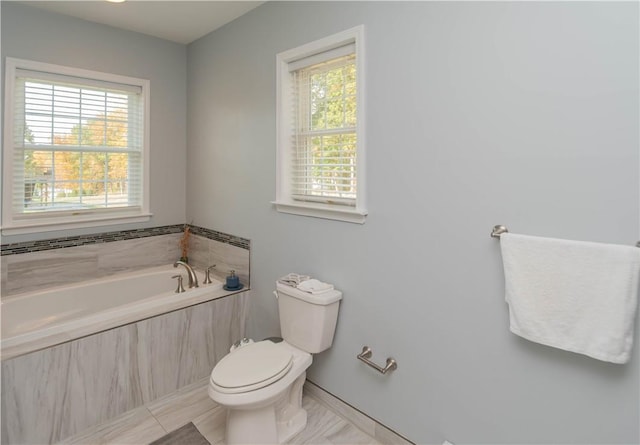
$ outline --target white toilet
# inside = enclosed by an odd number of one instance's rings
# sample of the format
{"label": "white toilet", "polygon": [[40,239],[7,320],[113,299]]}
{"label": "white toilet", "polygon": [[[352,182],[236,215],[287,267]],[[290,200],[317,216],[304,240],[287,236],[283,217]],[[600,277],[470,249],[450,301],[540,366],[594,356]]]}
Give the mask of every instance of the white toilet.
{"label": "white toilet", "polygon": [[276,282],[282,338],[283,342],[275,343],[270,340],[255,342],[243,342],[222,359],[212,370],[208,392],[210,397],[219,404],[227,408],[226,441],[227,445],[244,444],[270,444],[283,443],[306,427],[307,413],[302,407],[302,389],[306,376],[306,369],[313,363],[311,354],[327,350],[333,341],[341,292],[334,290],[313,294]]}

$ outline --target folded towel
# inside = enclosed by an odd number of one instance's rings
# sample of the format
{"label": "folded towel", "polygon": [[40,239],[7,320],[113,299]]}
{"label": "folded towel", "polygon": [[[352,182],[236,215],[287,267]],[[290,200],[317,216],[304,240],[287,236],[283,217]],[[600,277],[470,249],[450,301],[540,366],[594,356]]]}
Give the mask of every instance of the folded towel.
{"label": "folded towel", "polygon": [[304,280],[308,280],[311,278],[307,275],[303,275],[294,273],[290,273],[278,279],[278,282],[289,286],[296,287]]}
{"label": "folded towel", "polygon": [[334,289],[334,286],[330,284],[322,282],[316,279],[309,279],[301,282],[297,287],[298,289],[312,294],[316,294],[326,292]]}
{"label": "folded towel", "polygon": [[504,233],[500,241],[504,267],[506,300],[509,306],[511,331],[531,341],[582,354],[601,360],[616,363],[625,363],[629,360],[633,339],[634,322],[637,303],[640,266],[640,249],[636,247],[586,242],[572,241]]}

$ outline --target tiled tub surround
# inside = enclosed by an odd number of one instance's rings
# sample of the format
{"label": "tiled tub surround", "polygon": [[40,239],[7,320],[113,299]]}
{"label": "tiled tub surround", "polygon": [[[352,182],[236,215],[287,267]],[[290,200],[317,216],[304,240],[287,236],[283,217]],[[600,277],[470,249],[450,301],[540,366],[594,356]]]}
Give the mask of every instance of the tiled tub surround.
{"label": "tiled tub surround", "polygon": [[223,282],[214,279],[211,284],[204,284],[204,274],[196,270],[201,287],[188,289],[185,273],[184,278],[185,293],[174,293],[178,282],[172,277],[185,271],[174,269],[170,263],[166,265],[48,289],[25,293],[2,300],[2,332],[1,349],[2,359],[7,359],[147,318],[226,296],[232,293],[223,289]]}
{"label": "tiled tub surround", "polygon": [[[167,394],[208,375],[217,361],[225,355],[233,342],[244,336],[248,292],[231,293],[204,287],[199,291],[187,291],[176,300],[150,311],[120,311],[119,316],[91,324],[91,331],[75,328],[14,350],[3,350],[2,373],[2,443],[48,443],[55,442]],[[169,267],[180,255],[179,241],[184,225],[163,227],[6,245],[2,245],[2,302],[16,301],[28,293],[109,277],[137,273],[141,270],[161,266]],[[223,278],[228,269],[235,269],[248,290],[249,278],[249,240],[198,227],[190,226],[193,233],[190,254],[195,269],[218,263],[218,277]]]}
{"label": "tiled tub surround", "polygon": [[236,245],[211,239],[194,233],[191,238],[189,254],[189,262],[197,269],[203,270],[212,265],[216,266],[213,270],[212,275],[223,281],[228,274],[230,270],[234,270],[240,281],[247,288],[250,280],[250,250]]}
{"label": "tiled tub surround", "polygon": [[[83,281],[172,263],[180,257],[179,241],[183,231],[184,225],[174,225],[153,228],[55,239],[2,245],[1,278],[1,294],[3,298],[25,292]],[[246,286],[249,281],[249,240],[196,226],[190,226],[193,234],[189,254],[191,263],[200,269],[217,263],[215,275],[221,278],[233,268]]]}
{"label": "tiled tub surround", "polygon": [[232,295],[116,328],[2,362],[2,430],[1,439],[3,444],[26,443],[53,443],[147,403],[207,376],[213,367],[227,353],[231,343],[244,335],[248,293],[241,292]]}
{"label": "tiled tub surround", "polygon": [[179,257],[178,240],[180,235],[173,234],[105,243],[63,248],[12,255],[2,256],[2,299],[21,293],[90,280],[120,273],[124,273],[172,263]]}

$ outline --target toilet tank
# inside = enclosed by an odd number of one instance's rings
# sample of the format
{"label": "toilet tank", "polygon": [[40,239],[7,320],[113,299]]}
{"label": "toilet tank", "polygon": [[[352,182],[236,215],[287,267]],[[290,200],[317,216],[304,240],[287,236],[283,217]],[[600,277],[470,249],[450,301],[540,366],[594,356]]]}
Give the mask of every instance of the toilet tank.
{"label": "toilet tank", "polygon": [[312,294],[281,283],[276,283],[277,290],[281,332],[283,339],[290,344],[309,353],[316,353],[326,350],[332,345],[338,314],[339,302],[342,297],[342,293],[336,290],[332,290],[317,294]]}

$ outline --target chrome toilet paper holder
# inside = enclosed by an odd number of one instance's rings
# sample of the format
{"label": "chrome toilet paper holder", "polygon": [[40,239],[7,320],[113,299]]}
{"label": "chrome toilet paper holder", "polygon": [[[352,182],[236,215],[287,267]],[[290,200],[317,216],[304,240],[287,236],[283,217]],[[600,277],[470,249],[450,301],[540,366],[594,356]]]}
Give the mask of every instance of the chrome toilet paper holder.
{"label": "chrome toilet paper holder", "polygon": [[383,375],[390,371],[397,369],[397,363],[394,358],[389,357],[386,361],[386,365],[383,367],[369,360],[372,356],[372,351],[370,347],[364,346],[361,353],[357,355],[357,359],[363,362],[369,366],[375,369]]}

